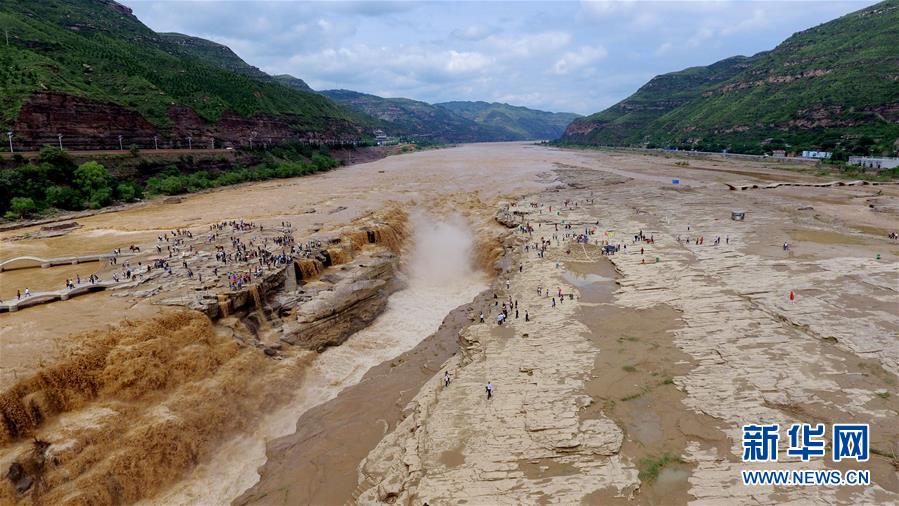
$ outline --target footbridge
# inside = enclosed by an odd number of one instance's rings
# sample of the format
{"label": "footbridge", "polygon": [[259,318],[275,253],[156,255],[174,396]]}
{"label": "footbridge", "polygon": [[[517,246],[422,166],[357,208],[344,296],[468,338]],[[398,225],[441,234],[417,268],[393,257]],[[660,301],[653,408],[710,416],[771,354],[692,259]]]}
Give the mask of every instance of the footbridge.
{"label": "footbridge", "polygon": [[131,280],[121,280],[119,281],[109,280],[90,283],[88,282],[75,285],[73,288],[67,288],[55,291],[33,292],[28,296],[22,296],[19,298],[0,301],[0,312],[14,312],[24,308],[46,303],[57,301],[64,301],[70,298],[85,294],[104,290],[131,282]]}
{"label": "footbridge", "polygon": [[17,269],[36,268],[47,268],[60,265],[73,265],[83,263],[103,261],[113,257],[124,258],[133,256],[133,253],[125,253],[119,254],[107,253],[99,254],[76,256],[63,257],[47,259],[33,256],[22,256],[0,261],[0,272]]}

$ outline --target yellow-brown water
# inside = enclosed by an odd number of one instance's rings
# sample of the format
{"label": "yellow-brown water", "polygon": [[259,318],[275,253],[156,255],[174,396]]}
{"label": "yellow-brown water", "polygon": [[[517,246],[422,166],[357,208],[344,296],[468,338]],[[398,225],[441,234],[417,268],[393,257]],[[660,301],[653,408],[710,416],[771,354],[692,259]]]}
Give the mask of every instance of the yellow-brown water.
{"label": "yellow-brown water", "polygon": [[290,390],[292,398],[282,406],[268,413],[248,431],[242,432],[220,445],[210,459],[194,469],[187,477],[162,494],[147,500],[145,504],[173,505],[206,504],[226,504],[253,485],[258,479],[257,468],[265,462],[265,441],[294,432],[296,422],[305,411],[336,396],[344,388],[358,382],[369,368],[409,350],[437,329],[446,314],[459,305],[467,302],[486,287],[487,277],[472,266],[476,246],[464,220],[459,215],[439,221],[417,212],[413,217],[413,242],[403,274],[409,286],[390,297],[387,310],[369,327],[357,333],[341,346],[330,348],[310,361],[301,382]]}
{"label": "yellow-brown water", "polygon": [[[79,218],[82,228],[63,236],[44,239],[7,240],[37,230],[39,226],[0,233],[0,260],[29,254],[45,258],[106,252],[136,244],[151,248],[157,236],[171,229],[190,227],[201,234],[209,224],[231,219],[253,220],[267,227],[278,227],[282,221],[290,222],[299,241],[314,229],[332,230],[384,208],[383,225],[376,224],[371,227],[377,242],[398,253],[402,239],[391,224],[396,221],[391,213],[403,213],[402,207],[416,201],[425,207],[453,195],[463,197],[447,204],[480,229],[484,220],[492,220],[491,200],[497,196],[537,190],[546,186],[537,175],[552,169],[554,159],[577,159],[576,155],[524,144],[508,143],[467,145],[454,148],[412,153],[306,177],[249,184],[186,197],[178,204],[165,204],[161,199],[124,211]],[[109,292],[100,292],[43,307],[0,315],[0,389],[7,388],[18,378],[59,356],[56,341],[72,332],[106,327],[121,320],[154,313],[155,308],[144,309],[143,301],[120,298]],[[0,273],[0,292],[14,295],[16,289],[39,291],[59,288],[67,278],[78,272],[84,280],[99,263],[44,269],[27,269]],[[313,279],[321,273],[322,266],[299,260],[302,279]],[[490,265],[501,249],[493,246],[481,265]],[[330,213],[340,207],[347,207],[342,212]],[[355,245],[358,239],[348,241]]]}
{"label": "yellow-brown water", "polygon": [[[200,461],[227,435],[247,428],[251,421],[289,395],[286,387],[300,378],[311,353],[303,351],[275,364],[257,351],[240,346],[230,335],[219,332],[205,316],[188,311],[172,311],[142,323],[124,324],[112,331],[89,332],[72,338],[78,343],[68,358],[7,390],[0,399],[0,410],[7,422],[0,438],[5,448],[2,464],[5,468],[31,436],[50,443],[47,454],[54,464],[44,466],[32,495],[21,499],[38,504],[80,503],[103,504],[130,502],[157,492]],[[0,491],[3,504],[13,502],[14,492],[6,482]],[[8,444],[14,436],[20,442],[17,446]]]}
{"label": "yellow-brown water", "polygon": [[[19,437],[13,442],[0,443],[0,470],[35,436],[51,443],[46,453],[61,463],[44,469],[41,502],[129,502],[151,495],[157,503],[225,502],[254,482],[264,440],[292,429],[298,415],[358,379],[372,363],[387,360],[419,339],[450,309],[484,282],[468,271],[418,289],[414,285],[391,298],[387,313],[371,327],[319,356],[289,348],[280,362],[266,358],[258,350],[240,346],[226,326],[210,324],[204,317],[161,309],[137,298],[101,293],[0,316],[0,388]],[[492,222],[496,196],[541,189],[539,174],[552,169],[556,161],[580,165],[591,156],[517,144],[471,146],[406,155],[312,177],[252,184],[189,197],[179,204],[151,203],[143,207],[78,220],[85,228],[53,239],[0,242],[1,258],[30,254],[47,257],[106,251],[131,244],[150,245],[161,231],[190,225],[201,232],[207,224],[225,219],[250,219],[269,226],[291,221],[299,241],[312,229],[331,231],[398,201],[394,213],[417,207],[433,210],[432,216],[461,215],[440,226],[437,219],[424,220],[438,227],[462,224],[473,231],[473,262],[489,271],[504,249]],[[49,288],[71,274],[68,266],[46,270],[34,269],[0,274],[2,290],[28,285],[34,291]],[[639,158],[623,175],[667,180],[669,171],[686,172]],[[399,252],[403,235],[389,225],[369,227],[379,243]],[[437,271],[447,259],[465,258],[450,247],[466,241],[460,237],[424,256],[439,261],[423,270]],[[349,227],[337,249],[350,256],[370,239]],[[312,259],[297,262],[304,280],[323,273],[323,266]],[[0,233],[0,241],[23,231]],[[99,264],[84,264],[85,272]],[[436,235],[454,236],[446,229]],[[70,333],[88,331],[77,338]],[[28,379],[40,369],[44,374]]]}
{"label": "yellow-brown water", "polygon": [[[225,501],[255,482],[255,468],[264,461],[264,440],[287,433],[304,410],[337,394],[343,387],[358,380],[368,368],[408,349],[435,329],[445,314],[484,288],[484,281],[469,265],[490,265],[503,250],[488,232],[493,210],[490,200],[498,191],[521,191],[539,188],[533,176],[548,166],[519,158],[523,168],[507,160],[497,164],[497,173],[484,175],[476,154],[467,148],[445,151],[460,156],[451,163],[433,153],[383,160],[364,170],[353,167],[321,177],[307,178],[302,191],[290,180],[231,189],[185,199],[181,204],[154,203],[128,211],[80,219],[84,227],[64,237],[4,242],[3,257],[33,254],[49,257],[108,251],[135,243],[147,248],[163,230],[230,219],[254,220],[268,225],[290,220],[301,242],[307,227],[335,229],[342,241],[327,250],[333,264],[348,263],[356,252],[372,242],[398,253],[402,250],[407,205],[422,202],[442,215],[458,215],[435,234],[455,239],[428,252],[428,268],[412,268],[410,279],[432,279],[451,265],[457,272],[437,283],[414,283],[390,299],[387,312],[366,332],[315,360],[315,373],[308,371],[312,353],[286,349],[284,360],[272,361],[255,349],[239,346],[227,325],[217,329],[204,316],[170,311],[152,320],[124,324],[111,331],[104,328],[127,319],[159,314],[159,309],[144,302],[103,293],[1,316],[6,337],[28,328],[35,331],[16,347],[17,363],[4,363],[14,339],[4,339],[0,362],[5,374],[3,409],[12,421],[4,436],[2,468],[28,448],[30,436],[50,442],[47,452],[61,464],[42,470],[38,502],[57,502],[60,498],[93,503],[129,502],[163,493],[160,503],[193,502],[191,490],[203,490]],[[4,289],[11,285],[41,290],[47,279],[53,284],[100,264],[0,273]],[[325,270],[318,260],[298,259],[301,279],[313,279]],[[380,206],[386,206],[363,231],[349,223],[353,218],[368,216]],[[29,314],[61,321],[63,325],[35,326]],[[450,192],[481,187],[483,181],[484,199]],[[91,329],[58,345],[67,330]],[[451,232],[471,226],[477,241]],[[264,422],[260,417],[291,399],[291,403]],[[288,214],[309,205],[316,205],[316,214]],[[224,467],[209,462],[230,463],[230,479],[220,479]],[[226,298],[218,298],[222,315],[232,314]],[[258,291],[250,289],[255,308],[264,306]],[[270,203],[280,201],[287,214],[275,213]],[[344,203],[349,209],[335,214],[325,212]],[[385,177],[381,184],[371,185],[373,172]],[[27,371],[43,367],[41,374],[27,379]],[[92,323],[81,328],[81,317],[90,315]],[[169,488],[187,473],[194,473],[175,488]],[[459,252],[451,262],[442,257],[448,252]],[[255,316],[261,325],[269,324],[264,314]],[[504,146],[516,153],[530,148]],[[8,482],[3,496],[12,499]],[[121,310],[102,311],[104,305]],[[258,198],[260,191],[274,197]]]}

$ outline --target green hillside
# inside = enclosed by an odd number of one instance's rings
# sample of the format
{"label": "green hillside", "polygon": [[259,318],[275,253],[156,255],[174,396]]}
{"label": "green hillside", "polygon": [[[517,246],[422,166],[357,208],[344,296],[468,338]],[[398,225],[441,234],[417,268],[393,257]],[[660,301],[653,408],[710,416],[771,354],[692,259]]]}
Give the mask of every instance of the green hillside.
{"label": "green hillside", "polygon": [[567,144],[663,146],[757,153],[784,147],[791,150],[812,149],[841,149],[861,154],[895,152],[899,130],[899,0],[889,0],[793,35],[773,50],[746,57],[728,58],[707,67],[697,67],[655,77],[631,96],[606,110],[574,121],[567,129],[561,141]]}
{"label": "green hillside", "polygon": [[468,142],[514,140],[514,135],[504,130],[481,124],[454,113],[445,108],[405,98],[387,98],[346,90],[328,90],[320,92],[337,103],[350,108],[358,112],[375,118],[388,135],[409,137],[434,142]]}
{"label": "green hillside", "polygon": [[271,80],[270,76],[256,67],[250,65],[243,60],[228,47],[208,40],[178,33],[159,33],[160,38],[181,50],[184,55],[201,59],[218,67],[261,80]]}
{"label": "green hillside", "polygon": [[38,92],[61,92],[100,102],[109,102],[137,112],[158,128],[171,127],[168,109],[175,105],[190,106],[202,119],[215,122],[227,109],[245,117],[261,113],[276,115],[290,114],[293,126],[310,130],[350,126],[351,116],[324,97],[283,86],[245,63],[226,47],[207,41],[177,34],[157,34],[144,25],[125,7],[111,0],[44,0],[38,1],[0,0],[0,24],[8,31],[9,45],[0,46],[0,77],[2,121],[7,127],[15,120],[25,100]]}
{"label": "green hillside", "polygon": [[310,93],[315,93],[305,81],[288,74],[270,75],[256,67],[249,64],[242,59],[228,47],[205,39],[177,33],[159,33],[162,38],[179,47],[185,55],[198,58],[222,68],[264,81],[275,82],[293,89]]}
{"label": "green hillside", "polygon": [[288,74],[283,74],[272,76],[273,80],[285,86],[306,92],[315,92],[305,81]]}
{"label": "green hillside", "polygon": [[479,124],[501,129],[509,132],[519,139],[557,139],[564,133],[565,129],[572,121],[581,116],[571,113],[554,113],[501,103],[491,103],[480,101],[455,101],[435,104],[462,116]]}

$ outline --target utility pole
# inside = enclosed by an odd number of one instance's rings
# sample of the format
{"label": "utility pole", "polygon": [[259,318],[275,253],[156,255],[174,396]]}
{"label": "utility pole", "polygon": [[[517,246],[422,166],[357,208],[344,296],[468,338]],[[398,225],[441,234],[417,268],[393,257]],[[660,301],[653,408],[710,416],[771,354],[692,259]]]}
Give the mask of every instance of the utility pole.
{"label": "utility pole", "polygon": [[189,146],[189,150],[192,150],[192,137],[188,136],[187,139]]}
{"label": "utility pole", "polygon": [[62,150],[63,149],[62,140],[63,135],[60,133],[57,134],[59,145],[60,150]]}
{"label": "utility pole", "polygon": [[13,145],[12,141],[13,133],[12,131],[8,131],[7,134],[9,141],[10,152],[13,153],[14,153]]}
{"label": "utility pole", "polygon": [[158,150],[158,137],[156,136],[153,137],[154,143],[154,149],[157,150]]}
{"label": "utility pole", "polygon": [[122,134],[118,135],[118,139],[120,147],[120,150],[124,150],[123,145],[123,140],[122,142],[123,136],[121,135]]}

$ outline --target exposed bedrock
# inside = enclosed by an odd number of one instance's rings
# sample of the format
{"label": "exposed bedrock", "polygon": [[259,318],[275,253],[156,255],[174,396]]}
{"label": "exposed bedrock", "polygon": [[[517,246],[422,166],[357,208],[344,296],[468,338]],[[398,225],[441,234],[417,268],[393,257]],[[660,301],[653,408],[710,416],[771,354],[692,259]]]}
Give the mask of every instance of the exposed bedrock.
{"label": "exposed bedrock", "polygon": [[297,292],[283,294],[276,298],[279,304],[297,315],[296,320],[284,324],[281,340],[293,345],[320,351],[328,347],[342,344],[349,336],[367,326],[386,309],[388,296],[403,285],[396,277],[399,258],[390,252],[359,255],[352,263],[342,266],[301,287]]}

